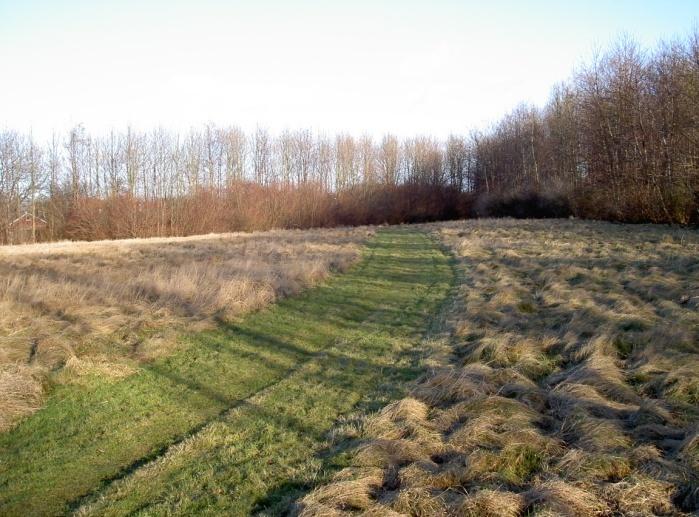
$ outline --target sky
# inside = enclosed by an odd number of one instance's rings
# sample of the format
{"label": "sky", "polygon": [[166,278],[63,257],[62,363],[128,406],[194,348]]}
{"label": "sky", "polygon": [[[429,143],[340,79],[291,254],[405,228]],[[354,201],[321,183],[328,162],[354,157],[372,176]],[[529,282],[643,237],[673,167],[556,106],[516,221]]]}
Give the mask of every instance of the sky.
{"label": "sky", "polygon": [[699,21],[699,0],[485,1],[375,1],[173,0],[0,0],[0,128],[31,132],[40,139],[82,123],[93,134],[129,126],[146,131],[159,126],[179,132],[208,123],[239,126],[247,130],[260,126],[275,132],[302,127],[331,135],[340,132],[378,136],[388,132],[401,136],[421,134],[439,137],[485,127],[520,103],[544,104],[554,84],[567,78],[598,49],[607,48],[624,34],[651,48],[660,40],[687,35]]}

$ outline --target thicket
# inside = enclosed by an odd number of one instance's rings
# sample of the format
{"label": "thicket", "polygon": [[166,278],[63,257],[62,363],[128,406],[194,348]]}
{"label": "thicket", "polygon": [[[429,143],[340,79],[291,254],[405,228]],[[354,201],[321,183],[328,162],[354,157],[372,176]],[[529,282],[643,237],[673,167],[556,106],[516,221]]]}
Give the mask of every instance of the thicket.
{"label": "thicket", "polygon": [[[554,88],[549,102],[542,109],[523,105],[505,117],[485,135],[475,135],[472,147],[474,168],[470,187],[478,194],[486,193],[489,201],[484,208],[500,216],[503,206],[509,204],[513,214],[524,205],[531,205],[536,193],[541,204],[551,200],[550,212],[557,212],[565,202],[578,217],[631,222],[649,222],[686,224],[699,222],[699,31],[682,40],[661,44],[653,51],[644,51],[630,39],[623,39],[611,50],[594,58],[591,63],[581,68],[569,81]],[[522,203],[511,203],[517,196],[523,197]]]}

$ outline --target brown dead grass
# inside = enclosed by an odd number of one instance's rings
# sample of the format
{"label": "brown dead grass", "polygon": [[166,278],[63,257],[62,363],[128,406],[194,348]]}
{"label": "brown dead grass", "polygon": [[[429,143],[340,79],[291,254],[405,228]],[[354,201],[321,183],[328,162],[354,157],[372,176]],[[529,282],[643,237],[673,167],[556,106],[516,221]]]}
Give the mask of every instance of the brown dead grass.
{"label": "brown dead grass", "polygon": [[[452,357],[430,360],[430,370],[405,400],[393,404],[358,426],[360,443],[353,465],[338,475],[365,484],[363,508],[346,507],[327,496],[322,504],[335,515],[383,511],[412,515],[557,515],[582,516],[611,515],[683,515],[699,510],[699,235],[692,230],[573,221],[481,220],[433,225],[433,229],[460,259],[463,283],[447,329],[452,341]],[[383,482],[375,471],[370,484],[353,473],[370,466],[384,470]],[[313,515],[317,507],[314,492],[299,504],[301,515]]]}
{"label": "brown dead grass", "polygon": [[359,257],[360,245],[373,230],[358,228],[302,231],[276,231],[246,234],[225,234],[178,238],[138,239],[115,241],[62,243],[0,247],[0,430],[6,429],[19,418],[41,407],[47,382],[78,382],[87,372],[118,378],[131,374],[140,363],[171,352],[177,345],[176,335],[183,330],[209,326],[215,318],[230,318],[262,307],[320,282],[332,272],[344,270]]}

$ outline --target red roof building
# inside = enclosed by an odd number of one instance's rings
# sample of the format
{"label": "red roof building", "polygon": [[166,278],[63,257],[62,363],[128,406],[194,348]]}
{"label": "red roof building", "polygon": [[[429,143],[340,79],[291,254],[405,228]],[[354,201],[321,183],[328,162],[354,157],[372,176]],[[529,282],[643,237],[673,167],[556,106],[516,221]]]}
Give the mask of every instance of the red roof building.
{"label": "red roof building", "polygon": [[26,212],[9,224],[9,240],[10,244],[18,244],[34,242],[42,230],[46,228],[48,223],[43,219]]}

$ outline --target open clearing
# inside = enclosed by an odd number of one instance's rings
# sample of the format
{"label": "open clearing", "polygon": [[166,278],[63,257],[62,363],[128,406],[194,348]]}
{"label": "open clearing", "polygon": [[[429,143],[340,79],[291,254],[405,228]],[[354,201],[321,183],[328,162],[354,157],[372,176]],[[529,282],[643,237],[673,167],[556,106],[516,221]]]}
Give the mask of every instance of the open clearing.
{"label": "open clearing", "polygon": [[445,297],[453,276],[448,258],[425,232],[400,229],[381,232],[369,241],[362,258],[352,269],[313,289],[231,323],[221,323],[217,329],[187,334],[171,353],[133,367],[134,371],[123,377],[106,376],[99,371],[83,372],[78,382],[59,384],[53,388],[43,408],[0,435],[0,513],[4,515],[51,515],[75,512],[81,515],[166,514],[246,514],[254,510],[276,513],[342,463],[341,447],[327,448],[327,433],[342,415],[351,422],[351,413],[372,410],[399,396],[401,384],[418,373],[417,347],[431,315]]}
{"label": "open clearing", "polygon": [[699,511],[699,236],[695,231],[574,221],[482,220],[434,225],[434,229],[459,257],[459,294],[449,312],[445,348],[433,357],[436,366],[415,386],[410,396],[389,406],[363,422],[359,445],[350,460],[351,466],[336,475],[334,481],[303,498],[302,515],[368,514],[509,516],[682,515]]}
{"label": "open clearing", "polygon": [[107,515],[282,514],[290,511],[309,516],[353,514],[515,516],[687,515],[699,510],[699,235],[693,230],[575,221],[517,221],[482,220],[342,233],[329,255],[343,257],[342,267],[326,266],[321,278],[302,282],[304,287],[320,281],[331,269],[346,271],[267,308],[232,319],[222,314],[215,326],[204,330],[191,327],[165,350],[137,360],[122,352],[108,355],[110,368],[128,368],[123,375],[106,375],[102,368],[88,368],[72,373],[69,382],[52,382],[43,409],[21,419],[0,436],[0,515]]}

